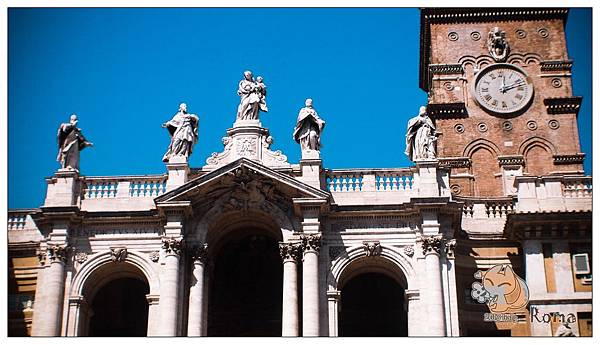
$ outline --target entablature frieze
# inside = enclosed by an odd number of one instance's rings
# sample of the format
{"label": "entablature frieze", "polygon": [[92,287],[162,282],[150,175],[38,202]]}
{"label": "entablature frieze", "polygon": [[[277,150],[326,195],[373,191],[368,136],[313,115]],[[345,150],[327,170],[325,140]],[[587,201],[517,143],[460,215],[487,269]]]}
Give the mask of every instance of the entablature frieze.
{"label": "entablature frieze", "polygon": [[542,239],[564,239],[591,240],[592,232],[592,215],[591,211],[575,211],[571,212],[522,212],[510,214],[507,218],[504,230],[504,234],[506,238],[515,240]]}

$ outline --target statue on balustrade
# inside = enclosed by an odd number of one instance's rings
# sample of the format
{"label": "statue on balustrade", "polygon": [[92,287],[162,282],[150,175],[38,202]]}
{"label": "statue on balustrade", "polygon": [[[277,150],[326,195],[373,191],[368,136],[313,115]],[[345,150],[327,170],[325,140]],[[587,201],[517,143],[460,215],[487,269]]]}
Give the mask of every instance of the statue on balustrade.
{"label": "statue on balustrade", "polygon": [[406,138],[406,147],[405,154],[413,161],[425,159],[435,159],[436,155],[434,142],[437,140],[437,133],[431,119],[427,115],[427,108],[424,106],[420,106],[419,115],[410,119],[408,123]]}
{"label": "statue on balustrade", "polygon": [[166,153],[163,155],[163,162],[168,162],[172,157],[179,156],[183,157],[187,160],[192,153],[193,147],[197,141],[198,137],[198,129],[199,119],[197,115],[187,113],[187,106],[185,103],[181,103],[179,107],[179,111],[175,114],[171,120],[162,124],[162,128],[167,128],[171,137],[171,142]]}
{"label": "statue on balustrade", "polygon": [[321,119],[314,108],[313,109],[312,99],[306,99],[305,103],[305,107],[300,110],[299,113],[296,126],[293,133],[293,139],[301,145],[301,150],[304,151],[312,150],[319,151],[321,146],[320,137],[325,125],[325,121]]}
{"label": "statue on balustrade", "polygon": [[266,87],[261,76],[257,77],[255,81],[251,71],[244,71],[244,78],[239,83],[238,91],[237,92],[240,97],[240,103],[237,112],[237,120],[259,120],[259,111],[268,112],[268,108],[266,102]]}
{"label": "statue on balustrade", "polygon": [[57,161],[61,163],[61,168],[79,171],[79,152],[89,146],[93,146],[93,143],[87,141],[81,132],[81,129],[77,127],[78,120],[76,115],[72,113],[69,123],[62,123],[58,129],[57,138],[59,149],[57,157]]}

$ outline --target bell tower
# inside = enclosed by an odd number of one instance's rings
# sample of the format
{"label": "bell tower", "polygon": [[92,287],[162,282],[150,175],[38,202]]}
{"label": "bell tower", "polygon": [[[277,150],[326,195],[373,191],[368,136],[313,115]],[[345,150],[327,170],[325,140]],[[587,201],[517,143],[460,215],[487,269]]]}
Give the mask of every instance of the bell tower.
{"label": "bell tower", "polygon": [[577,119],[582,97],[573,96],[571,76],[572,63],[568,56],[564,29],[568,13],[568,9],[504,9],[485,8],[481,9],[421,9],[420,87],[428,93],[428,112],[441,134],[437,142],[437,150],[441,165],[450,169],[450,187],[453,195],[490,197],[516,194],[513,183],[516,176],[526,175],[537,176],[561,174],[583,174],[583,154],[580,149]]}

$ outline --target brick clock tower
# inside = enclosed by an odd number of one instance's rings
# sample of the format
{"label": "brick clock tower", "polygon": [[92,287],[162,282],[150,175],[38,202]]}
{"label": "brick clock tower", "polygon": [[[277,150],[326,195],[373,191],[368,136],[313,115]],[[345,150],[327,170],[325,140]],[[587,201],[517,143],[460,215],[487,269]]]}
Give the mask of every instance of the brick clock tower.
{"label": "brick clock tower", "polygon": [[582,97],[573,96],[571,76],[572,61],[568,58],[565,31],[568,9],[499,9],[487,8],[474,10],[460,9],[422,9],[421,17],[420,87],[428,93],[428,111],[440,134],[437,143],[437,151],[442,165],[451,169],[450,188],[454,195],[479,197],[510,196],[516,193],[513,183],[516,176],[526,175],[537,176],[559,174],[582,175],[584,154],[580,152],[577,117]]}

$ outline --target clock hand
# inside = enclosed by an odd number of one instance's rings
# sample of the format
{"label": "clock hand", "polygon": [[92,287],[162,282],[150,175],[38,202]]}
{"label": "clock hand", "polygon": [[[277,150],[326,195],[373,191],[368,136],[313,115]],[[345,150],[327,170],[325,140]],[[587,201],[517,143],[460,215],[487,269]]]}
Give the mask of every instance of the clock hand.
{"label": "clock hand", "polygon": [[523,82],[517,82],[519,83],[512,84],[508,86],[506,86],[503,88],[504,92],[505,92],[511,89],[521,86],[525,85],[525,83]]}

